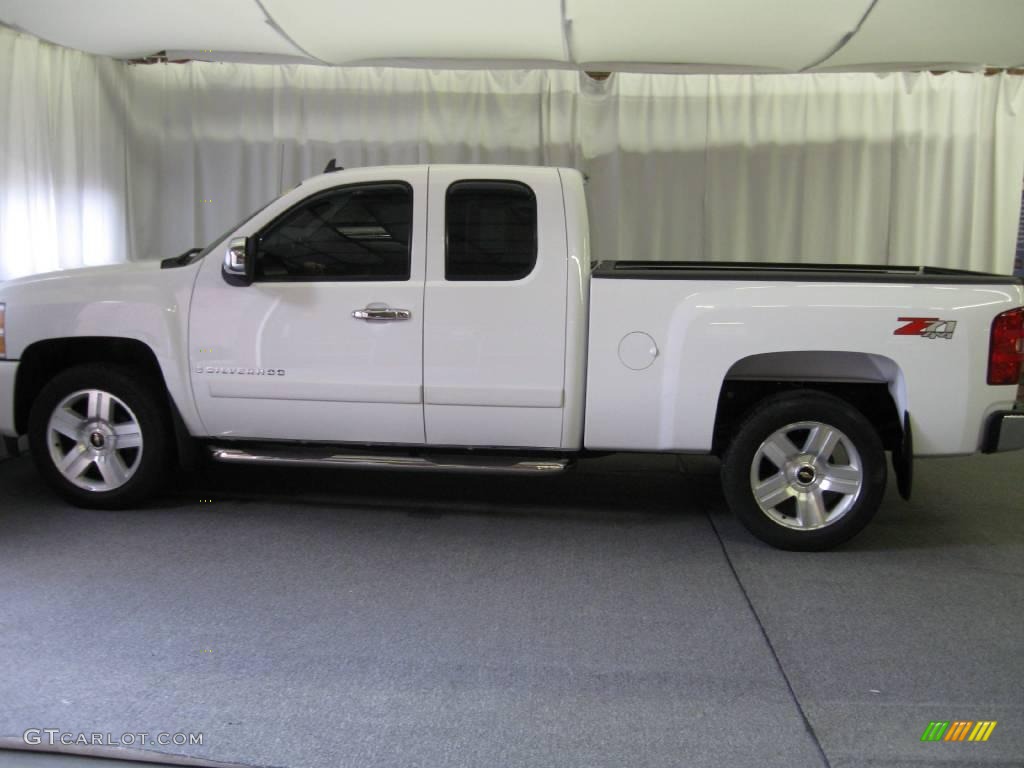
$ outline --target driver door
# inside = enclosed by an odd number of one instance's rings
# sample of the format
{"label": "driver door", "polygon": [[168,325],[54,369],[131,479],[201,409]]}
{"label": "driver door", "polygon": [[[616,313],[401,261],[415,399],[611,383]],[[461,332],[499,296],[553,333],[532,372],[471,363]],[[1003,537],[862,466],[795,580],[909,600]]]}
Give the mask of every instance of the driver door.
{"label": "driver door", "polygon": [[198,410],[209,434],[224,437],[341,442],[420,444],[424,442],[422,373],[423,296],[424,292],[426,169],[411,169],[396,174],[394,179],[337,186],[309,195],[253,234],[258,238],[255,281],[249,287],[231,286],[222,278],[219,258],[207,258],[196,284],[189,332],[191,373]]}

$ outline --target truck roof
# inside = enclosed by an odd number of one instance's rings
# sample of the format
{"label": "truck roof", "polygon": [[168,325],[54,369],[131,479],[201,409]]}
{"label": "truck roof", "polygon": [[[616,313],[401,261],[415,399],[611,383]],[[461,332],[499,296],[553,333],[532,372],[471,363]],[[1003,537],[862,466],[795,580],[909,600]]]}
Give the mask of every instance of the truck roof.
{"label": "truck roof", "polygon": [[423,163],[421,164],[407,164],[364,166],[341,168],[309,177],[303,180],[304,184],[328,178],[335,179],[345,176],[378,176],[386,172],[399,173],[421,170],[425,168],[459,172],[464,172],[467,177],[472,177],[474,169],[487,169],[488,177],[497,171],[504,171],[517,178],[537,174],[547,175],[561,171],[575,173],[581,173],[578,169],[562,166],[543,166],[518,164],[462,163],[451,164],[437,163]]}

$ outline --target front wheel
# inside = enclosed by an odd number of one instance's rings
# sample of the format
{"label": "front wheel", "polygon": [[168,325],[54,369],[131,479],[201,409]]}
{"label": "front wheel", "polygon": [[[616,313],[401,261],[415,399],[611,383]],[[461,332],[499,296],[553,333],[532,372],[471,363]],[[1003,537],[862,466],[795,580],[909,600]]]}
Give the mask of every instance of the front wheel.
{"label": "front wheel", "polygon": [[777,548],[792,550],[825,550],[847,541],[867,525],[880,505],[886,482],[885,453],[877,432],[859,411],[837,397],[814,391],[787,392],[764,400],[740,426],[723,456],[722,481],[726,500],[743,525],[757,537]]}
{"label": "front wheel", "polygon": [[41,474],[61,495],[79,506],[102,508],[125,508],[136,504],[153,491],[163,478],[168,458],[169,433],[164,412],[149,378],[132,369],[116,366],[85,365],[62,371],[43,388],[34,402],[30,413],[29,440],[35,462]]}

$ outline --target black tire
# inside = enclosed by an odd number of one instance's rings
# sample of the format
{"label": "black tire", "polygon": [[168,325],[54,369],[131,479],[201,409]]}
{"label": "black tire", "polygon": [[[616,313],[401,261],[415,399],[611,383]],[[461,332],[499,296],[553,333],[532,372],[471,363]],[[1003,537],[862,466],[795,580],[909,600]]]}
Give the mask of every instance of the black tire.
{"label": "black tire", "polygon": [[[775,547],[787,550],[817,551],[832,548],[849,540],[863,529],[875,515],[884,494],[887,473],[884,449],[877,431],[858,410],[837,397],[813,390],[796,390],[769,397],[757,404],[738,427],[723,457],[721,475],[724,494],[729,506],[744,526],[759,539]],[[826,428],[839,431],[835,446],[816,453],[814,440],[832,437]],[[783,463],[769,457],[779,455],[779,445],[797,448],[797,456]],[[761,490],[762,506],[755,494],[755,483]],[[806,434],[806,441],[800,444],[801,434]]]}
{"label": "black tire", "polygon": [[[58,374],[40,391],[31,408],[29,422],[29,442],[35,463],[41,475],[60,495],[75,505],[89,508],[122,509],[136,506],[158,488],[164,479],[172,454],[166,405],[160,382],[133,367],[102,364],[87,364],[68,369]],[[112,395],[109,420],[85,429],[77,444],[72,438],[50,429],[50,420],[61,404],[89,389]],[[75,459],[75,451],[83,460],[93,459],[75,480],[71,480],[58,468],[56,457],[64,454],[66,459]],[[119,441],[129,442],[128,438],[117,437],[115,431],[126,426],[136,426],[140,445],[136,448],[119,448]],[[91,424],[86,403],[91,402],[86,394],[83,399],[73,400],[70,411],[72,419],[79,418]],[[127,478],[119,484],[110,481],[99,465],[116,460],[120,463],[116,470],[109,465],[103,469],[119,472]],[[97,442],[101,445],[93,455],[88,453]]]}

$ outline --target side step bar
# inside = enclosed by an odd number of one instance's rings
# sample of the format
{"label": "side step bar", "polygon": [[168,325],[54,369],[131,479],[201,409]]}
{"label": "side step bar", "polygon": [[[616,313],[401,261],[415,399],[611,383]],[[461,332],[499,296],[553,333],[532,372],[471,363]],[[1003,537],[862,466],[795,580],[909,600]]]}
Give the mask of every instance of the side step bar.
{"label": "side step bar", "polygon": [[325,450],[286,448],[265,448],[254,450],[210,446],[211,456],[215,461],[236,464],[373,469],[392,469],[441,472],[464,472],[484,474],[556,474],[566,469],[571,464],[567,458],[517,460],[513,457],[423,456],[331,453]]}

